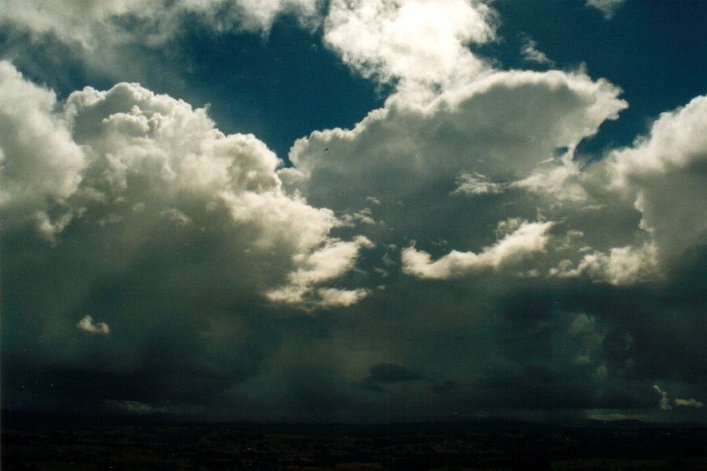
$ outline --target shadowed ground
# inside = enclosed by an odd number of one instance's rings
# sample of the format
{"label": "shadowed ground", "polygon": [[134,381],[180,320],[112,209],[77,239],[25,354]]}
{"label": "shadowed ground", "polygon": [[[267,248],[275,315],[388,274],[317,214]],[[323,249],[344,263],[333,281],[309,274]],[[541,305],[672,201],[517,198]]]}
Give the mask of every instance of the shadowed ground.
{"label": "shadowed ground", "polygon": [[492,421],[449,424],[363,425],[287,425],[170,423],[143,418],[139,421],[117,418],[90,419],[73,417],[12,415],[4,417],[2,435],[2,470],[38,469],[263,469],[291,470],[344,469],[452,470],[461,469],[611,469],[634,470],[673,469],[707,469],[707,428],[686,425],[672,426],[625,422],[610,423],[588,422],[566,426],[531,423]]}

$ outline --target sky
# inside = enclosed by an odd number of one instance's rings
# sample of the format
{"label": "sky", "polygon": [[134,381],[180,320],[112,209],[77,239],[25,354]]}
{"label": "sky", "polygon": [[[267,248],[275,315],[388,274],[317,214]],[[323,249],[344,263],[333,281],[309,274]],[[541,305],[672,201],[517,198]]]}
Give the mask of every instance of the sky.
{"label": "sky", "polygon": [[0,241],[3,410],[109,415],[182,417],[219,421],[386,423],[477,419],[707,421],[707,203],[707,9],[701,0],[666,1],[612,0],[280,0],[0,0]]}

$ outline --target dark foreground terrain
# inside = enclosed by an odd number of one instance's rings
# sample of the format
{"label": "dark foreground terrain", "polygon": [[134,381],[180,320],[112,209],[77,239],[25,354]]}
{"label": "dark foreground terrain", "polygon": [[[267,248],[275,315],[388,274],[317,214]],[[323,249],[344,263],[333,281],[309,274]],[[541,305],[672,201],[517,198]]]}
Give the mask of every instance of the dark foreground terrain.
{"label": "dark foreground terrain", "polygon": [[5,415],[2,426],[2,470],[47,469],[222,469],[301,470],[336,469],[346,470],[383,469],[406,470],[520,469],[595,470],[655,470],[666,469],[707,470],[707,428],[687,425],[671,426],[626,422],[603,423],[593,422],[562,426],[532,423],[488,421],[451,424],[421,424],[374,426],[322,425],[317,426],[171,423],[144,419],[138,422],[121,419],[89,419],[72,417]]}

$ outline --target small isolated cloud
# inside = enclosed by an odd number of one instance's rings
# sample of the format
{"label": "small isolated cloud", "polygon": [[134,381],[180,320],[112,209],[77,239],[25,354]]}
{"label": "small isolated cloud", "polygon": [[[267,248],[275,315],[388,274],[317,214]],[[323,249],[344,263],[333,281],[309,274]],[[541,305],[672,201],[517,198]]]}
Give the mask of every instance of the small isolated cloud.
{"label": "small isolated cloud", "polygon": [[[697,409],[705,407],[703,403],[693,398],[687,399],[679,398],[675,398],[672,402],[676,407],[693,408]],[[673,409],[668,392],[662,389],[658,385],[654,385],[653,388],[661,397],[659,403],[659,408],[665,411]]]}
{"label": "small isolated cloud", "polygon": [[675,406],[679,407],[696,408],[703,408],[704,404],[701,402],[693,398],[689,399],[685,399],[677,398],[674,401]]}
{"label": "small isolated cloud", "polygon": [[657,385],[653,385],[653,389],[661,396],[659,403],[659,408],[665,411],[672,410],[672,406],[670,405],[670,401],[669,396],[667,391],[663,390]]}
{"label": "small isolated cloud", "polygon": [[523,44],[521,48],[521,54],[524,59],[528,62],[544,65],[548,65],[553,66],[555,62],[548,58],[546,54],[537,48],[537,41],[525,36],[523,38]]}
{"label": "small isolated cloud", "polygon": [[626,0],[587,0],[585,4],[587,7],[594,8],[601,12],[606,20],[613,18],[617,11]]}
{"label": "small isolated cloud", "polygon": [[110,328],[108,324],[104,322],[94,322],[94,321],[91,315],[86,315],[77,323],[76,328],[80,331],[93,335],[108,335],[110,332]]}
{"label": "small isolated cloud", "polygon": [[549,239],[548,231],[553,226],[552,222],[531,223],[523,222],[515,231],[509,234],[492,246],[485,249],[481,253],[453,251],[439,259],[433,262],[429,253],[410,247],[403,250],[402,255],[403,271],[407,274],[420,278],[431,279],[447,279],[472,274],[485,269],[492,269],[496,270],[510,264],[517,263],[531,254],[544,251]]}

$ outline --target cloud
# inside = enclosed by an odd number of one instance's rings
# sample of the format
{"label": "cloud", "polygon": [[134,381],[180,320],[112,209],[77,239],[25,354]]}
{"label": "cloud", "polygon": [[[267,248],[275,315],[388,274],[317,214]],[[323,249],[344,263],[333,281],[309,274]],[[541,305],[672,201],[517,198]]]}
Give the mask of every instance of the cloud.
{"label": "cloud", "polygon": [[402,252],[403,271],[410,275],[428,279],[446,279],[480,272],[486,269],[498,270],[508,265],[516,263],[536,252],[544,251],[548,243],[549,236],[547,233],[552,226],[552,222],[536,223],[522,222],[516,230],[499,241],[495,245],[486,248],[480,253],[453,251],[433,263],[429,254],[411,247],[406,248]]}
{"label": "cloud", "polygon": [[[278,176],[279,159],[253,135],[221,133],[206,112],[181,100],[153,92],[136,84],[120,83],[104,91],[87,87],[58,102],[52,93],[27,81],[6,61],[0,65],[0,148],[2,152],[2,253],[12,253],[2,270],[21,274],[4,285],[3,324],[17,333],[6,345],[33,344],[37,357],[20,356],[13,364],[21,385],[26,371],[43,371],[78,399],[156,402],[162,395],[177,403],[197,404],[221,395],[227,388],[257,374],[282,337],[268,327],[273,315],[302,316],[300,307],[312,311],[355,305],[368,295],[369,289],[349,274],[370,242],[348,227],[345,234],[336,234],[344,225],[331,210],[310,205],[303,197],[286,192]],[[298,291],[296,300],[271,299],[267,293],[289,286]],[[111,342],[78,342],[75,331],[110,336]],[[101,312],[101,323],[86,316],[76,325],[75,312]],[[116,383],[134,385],[107,391],[104,385]],[[205,335],[219,325],[219,336]],[[42,393],[42,383],[36,383],[38,398]],[[19,388],[15,397],[25,397]]]}
{"label": "cloud", "polygon": [[[678,407],[695,409],[699,409],[704,407],[703,403],[693,398],[689,399],[675,398],[673,402],[674,406]],[[673,410],[668,392],[662,389],[657,385],[652,386],[655,390],[661,397],[659,404],[660,409],[664,411]]]}
{"label": "cloud", "polygon": [[137,401],[121,401],[114,403],[110,403],[119,409],[123,410],[131,414],[149,414],[154,412],[153,407],[148,404]]}
{"label": "cloud", "polygon": [[[558,179],[541,178],[542,173],[511,183],[510,187],[526,188],[531,191],[543,191],[543,185],[553,188],[551,197],[570,195],[569,201],[583,202],[586,208],[593,203],[606,214],[606,207],[624,208],[625,217],[630,214],[627,204],[641,217],[629,232],[634,235],[623,244],[619,244],[620,237],[607,238],[601,244],[610,246],[599,250],[585,244],[575,255],[583,253],[578,260],[564,259],[548,271],[549,275],[564,278],[574,278],[587,275],[595,281],[621,286],[654,281],[665,281],[666,276],[707,241],[707,217],[701,205],[693,203],[707,198],[705,174],[702,170],[707,154],[704,120],[707,108],[707,97],[696,97],[685,106],[662,114],[652,125],[648,134],[636,139],[632,146],[608,152],[606,158],[581,172],[567,172]],[[583,231],[583,236],[592,237],[593,231]]]}
{"label": "cloud", "polygon": [[416,95],[424,92],[430,86],[448,87],[452,84],[467,80],[488,70],[488,65],[472,53],[467,46],[473,43],[480,44],[492,40],[495,35],[495,23],[493,11],[483,2],[460,0],[443,0],[439,1],[417,0],[394,1],[390,0],[361,0],[354,2],[333,0],[324,24],[324,42],[342,57],[343,61],[365,77],[373,78],[384,83],[397,82],[399,88]]}
{"label": "cloud", "polygon": [[104,0],[87,4],[74,2],[67,5],[61,6],[49,1],[36,0],[32,1],[25,1],[9,0],[2,14],[2,21],[19,28],[25,28],[34,34],[53,33],[60,41],[77,42],[89,47],[97,39],[92,34],[92,28],[96,27],[103,23],[110,23],[111,17],[118,17],[137,11],[152,13],[149,3],[138,0]]}
{"label": "cloud", "polygon": [[667,391],[663,390],[657,385],[653,385],[653,389],[661,396],[659,403],[659,408],[665,411],[672,410],[672,406],[670,404],[669,396]]}
{"label": "cloud", "polygon": [[613,248],[607,253],[597,251],[584,255],[577,267],[573,268],[570,260],[563,260],[557,267],[550,269],[550,275],[562,278],[571,278],[586,274],[595,280],[609,283],[617,286],[633,284],[654,279],[660,274],[657,257],[656,245],[650,244],[638,247],[629,246],[618,248]]}
{"label": "cloud", "polygon": [[[353,273],[361,252],[373,245],[328,209],[310,205],[303,196],[285,191],[277,172],[282,163],[264,143],[248,134],[225,134],[218,129],[205,110],[133,83],[119,83],[105,91],[87,87],[59,101],[52,92],[27,81],[10,63],[0,62],[0,147],[2,154],[0,204],[3,252],[13,254],[2,269],[21,274],[3,286],[3,324],[17,333],[7,344],[33,343],[38,358],[23,356],[13,363],[21,379],[27,364],[60,382],[77,398],[153,403],[162,395],[178,403],[201,403],[222,394],[230,386],[256,374],[282,337],[267,327],[273,316],[302,316],[301,307],[311,311],[354,306],[371,292]],[[98,335],[110,333],[111,342],[78,342],[75,330]],[[270,292],[290,287],[297,295],[287,300],[268,296]],[[101,322],[85,317],[76,325],[75,312],[101,312]],[[104,385],[114,383],[134,385],[108,392]],[[216,335],[207,335],[217,325],[228,325]],[[190,383],[182,376],[187,369]],[[190,351],[188,359],[180,351]]]}
{"label": "cloud", "polygon": [[653,123],[648,136],[638,139],[632,147],[613,152],[607,164],[614,189],[630,200],[642,216],[640,226],[654,239],[660,258],[669,260],[679,256],[689,249],[707,241],[707,215],[704,205],[694,203],[707,199],[707,178],[704,169],[707,158],[707,96],[693,98],[686,106],[671,112],[665,112]]}
{"label": "cloud", "polygon": [[523,37],[523,44],[521,50],[521,54],[524,59],[528,62],[536,63],[537,64],[554,66],[554,61],[548,58],[546,54],[538,49],[537,48],[537,41],[534,40],[528,37]]}
{"label": "cloud", "polygon": [[468,44],[489,42],[495,35],[495,14],[489,6],[480,1],[450,0],[431,2],[427,0],[362,0],[358,2],[310,0],[101,0],[87,4],[74,2],[63,7],[46,0],[11,0],[0,13],[0,23],[14,36],[22,39],[11,43],[14,50],[24,52],[28,44],[56,49],[57,42],[63,46],[62,52],[88,69],[119,78],[128,70],[136,77],[148,76],[152,58],[146,57],[183,35],[195,24],[204,27],[212,34],[239,32],[268,34],[276,20],[284,15],[296,18],[300,26],[312,30],[322,26],[325,44],[341,56],[348,65],[367,77],[374,77],[382,82],[399,81],[400,86],[420,93],[429,87],[445,86],[464,77],[475,76],[489,67],[468,50]]}
{"label": "cloud", "polygon": [[51,91],[28,82],[8,61],[0,61],[0,160],[3,184],[0,190],[0,208],[4,215],[4,226],[8,228],[33,220],[44,238],[52,241],[54,234],[68,224],[73,216],[70,212],[51,219],[46,205],[49,200],[60,206],[78,189],[82,179],[82,173],[88,163],[82,148],[72,139],[68,125],[55,110],[57,104],[56,95]]}
{"label": "cloud", "polygon": [[333,240],[323,247],[304,256],[297,256],[295,260],[299,268],[288,275],[287,285],[271,290],[266,294],[269,299],[275,301],[294,304],[301,304],[308,300],[320,299],[314,303],[323,307],[348,306],[353,304],[364,298],[368,294],[368,290],[343,290],[331,288],[324,288],[313,291],[314,286],[340,277],[351,270],[354,266],[358,255],[361,248],[372,248],[373,244],[366,237],[359,237],[350,242]]}
{"label": "cloud", "polygon": [[110,334],[110,328],[107,323],[103,322],[94,322],[94,321],[91,315],[86,315],[76,324],[76,328],[81,331],[93,335],[106,335]]}
{"label": "cloud", "polygon": [[[351,130],[338,129],[315,132],[294,144],[289,157],[296,167],[282,171],[281,175],[288,185],[298,189],[311,200],[345,212],[356,212],[364,205],[363,196],[373,197],[382,203],[374,211],[387,215],[386,208],[436,184],[451,185],[461,177],[462,186],[466,175],[482,175],[490,181],[512,181],[526,177],[560,147],[574,148],[582,139],[595,133],[601,123],[614,118],[627,104],[616,97],[620,91],[604,81],[591,81],[587,76],[553,71],[544,73],[524,72],[499,72],[459,88],[448,90],[424,107],[413,106],[406,102],[390,99],[384,108],[372,112]],[[448,199],[451,188],[443,195]]]}
{"label": "cloud", "polygon": [[347,290],[332,288],[322,288],[317,290],[317,293],[321,300],[319,301],[318,305],[323,308],[342,307],[352,306],[357,303],[370,294],[370,291],[365,289]]}
{"label": "cloud", "polygon": [[[80,217],[82,224],[111,222],[117,230],[148,234],[163,225],[165,230],[173,224],[185,231],[222,231],[253,235],[251,241],[239,236],[221,239],[218,244],[243,244],[242,249],[263,255],[276,249],[284,267],[291,263],[290,283],[304,291],[314,284],[338,278],[353,267],[359,249],[370,244],[364,237],[347,242],[327,237],[339,223],[329,210],[312,208],[303,199],[286,195],[275,172],[280,163],[273,153],[252,135],[225,135],[216,129],[203,109],[194,109],[184,102],[164,95],[157,95],[137,85],[122,83],[103,93],[90,87],[70,95],[64,107],[64,117],[54,117],[68,148],[77,152],[66,157],[56,153],[36,164],[41,172],[52,172],[52,178],[42,178],[42,183],[66,182],[64,186],[47,184],[47,192],[54,192],[53,198],[37,198],[37,192],[24,194],[14,188],[28,188],[39,173],[25,166],[26,159],[36,157],[29,148],[18,146],[9,138],[11,148],[4,144],[5,171],[10,184],[6,187],[5,206],[27,207],[34,200],[33,213],[54,215],[54,219],[66,223],[38,220],[38,229],[52,238],[59,237],[73,218]],[[36,92],[31,84],[25,84],[26,89]],[[51,163],[57,159],[62,165]]]}
{"label": "cloud", "polygon": [[286,14],[290,14],[294,15],[306,26],[316,26],[320,20],[319,13],[323,3],[322,0],[235,0],[237,15],[233,15],[229,18],[231,22],[247,30],[268,32],[271,28],[275,20],[279,15]]}
{"label": "cloud", "polygon": [[[324,43],[356,72],[377,82],[392,95],[352,128],[319,130],[294,143],[288,168],[257,136],[221,132],[206,110],[134,83],[56,93],[29,81],[7,62],[0,63],[0,138],[3,271],[3,400],[12,406],[58,398],[78,409],[89,403],[128,413],[195,411],[217,419],[357,421],[438,419],[551,410],[651,411],[656,405],[645,391],[660,380],[683,392],[704,389],[695,371],[705,371],[704,278],[704,201],[704,97],[660,116],[647,135],[604,155],[580,156],[577,149],[628,106],[617,86],[579,71],[498,71],[471,50],[494,39],[497,19],[487,3],[457,1],[212,2],[172,2],[174,11],[154,13],[163,2],[93,2],[80,23],[78,10],[47,5],[48,28],[43,27],[34,1],[13,12],[12,32],[46,45],[51,39],[124,77],[132,48],[161,52],[168,39],[195,29],[206,44],[221,32],[266,33],[280,14],[294,14],[310,27],[321,22]],[[89,331],[111,330],[101,343],[77,335],[76,312],[100,312],[102,321],[80,320]],[[661,407],[700,408],[697,399],[674,399],[656,385]],[[91,73],[89,83],[108,83]]]}
{"label": "cloud", "polygon": [[[100,77],[102,83],[131,80],[179,89],[183,87],[184,74],[177,64],[183,59],[180,41],[196,31],[203,31],[213,36],[237,33],[255,33],[267,36],[277,19],[286,16],[293,18],[304,28],[313,30],[321,24],[324,4],[321,0],[115,0],[77,1],[61,4],[48,0],[8,0],[0,11],[0,27],[5,33],[3,47],[8,57],[27,70],[37,74],[48,82],[64,86],[68,83],[76,83],[77,76],[67,71],[77,72],[81,86],[90,77]],[[53,66],[55,71],[44,77],[45,70]],[[154,72],[156,67],[164,72],[156,76]],[[166,54],[166,44],[170,44],[170,52]]]}
{"label": "cloud", "polygon": [[602,375],[606,374],[606,365],[602,363],[602,347],[607,335],[598,327],[596,318],[582,313],[576,315],[567,330],[568,334],[581,340],[574,362],[578,365],[587,365],[600,363],[596,370],[597,374]]}
{"label": "cloud", "polygon": [[687,399],[676,398],[674,401],[675,406],[679,407],[694,408],[703,408],[705,404],[693,398]]}
{"label": "cloud", "polygon": [[491,182],[484,175],[477,173],[470,174],[464,173],[459,176],[457,181],[458,185],[454,192],[456,194],[461,194],[473,196],[502,193],[505,189],[506,185],[501,183]]}
{"label": "cloud", "polygon": [[588,7],[593,8],[601,12],[606,20],[612,19],[616,13],[616,12],[623,4],[626,0],[587,0],[585,4]]}
{"label": "cloud", "polygon": [[[9,0],[0,20],[16,28],[28,30],[33,36],[51,34],[62,42],[78,44],[87,51],[99,47],[100,41],[107,41],[112,47],[138,39],[138,35],[144,35],[152,44],[163,42],[180,33],[180,24],[186,15],[193,15],[218,31],[239,29],[256,32],[269,30],[277,16],[284,13],[294,13],[306,21],[316,18],[321,4],[318,0],[236,0],[232,2],[221,0],[179,0],[172,2],[161,0],[154,1],[138,0],[100,0],[86,4],[75,2],[60,6],[53,2],[45,0],[31,0],[27,1]],[[139,28],[131,29],[129,19]]]}
{"label": "cloud", "polygon": [[[309,200],[345,214],[357,214],[369,202],[363,196],[376,198],[379,204],[365,210],[380,226],[362,230],[373,240],[381,235],[380,227],[388,228],[384,243],[407,246],[412,238],[418,244],[403,251],[404,273],[439,279],[453,278],[491,268],[499,272],[520,260],[498,250],[480,228],[487,228],[509,218],[521,220],[552,220],[564,238],[530,237],[509,240],[539,242],[516,253],[525,255],[542,253],[537,265],[522,273],[563,279],[587,277],[598,283],[626,286],[659,279],[664,275],[662,257],[665,252],[644,223],[639,226],[631,199],[634,183],[621,185],[619,155],[627,149],[597,164],[582,167],[574,158],[574,149],[581,140],[594,134],[603,121],[614,119],[627,104],[617,97],[621,90],[602,80],[593,81],[583,74],[552,71],[543,73],[517,72],[496,72],[460,88],[444,90],[433,100],[421,107],[393,97],[350,130],[337,129],[318,132],[296,142],[289,157],[296,166],[279,172],[287,187],[303,193]],[[453,248],[445,255],[431,247],[439,244]],[[462,215],[474,213],[474,220]]]}

